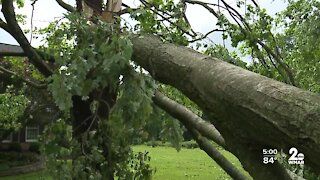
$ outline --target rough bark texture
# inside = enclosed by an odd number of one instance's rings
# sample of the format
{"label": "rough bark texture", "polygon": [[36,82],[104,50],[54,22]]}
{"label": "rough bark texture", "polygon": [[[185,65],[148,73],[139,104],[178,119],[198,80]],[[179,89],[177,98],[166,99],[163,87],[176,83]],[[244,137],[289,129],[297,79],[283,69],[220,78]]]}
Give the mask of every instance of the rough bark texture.
{"label": "rough bark texture", "polygon": [[265,166],[267,165],[262,164],[262,148],[274,148],[283,149],[287,153],[289,148],[295,147],[305,155],[305,163],[316,171],[320,171],[320,96],[316,94],[279,82],[270,79],[227,63],[217,59],[203,55],[195,51],[185,47],[180,47],[170,44],[165,44],[155,37],[146,35],[138,37],[132,39],[134,46],[133,60],[148,70],[153,77],[163,83],[169,84],[179,89],[202,108],[225,139],[227,145],[230,149],[240,160],[244,166],[255,179],[288,179],[288,175],[278,164]]}

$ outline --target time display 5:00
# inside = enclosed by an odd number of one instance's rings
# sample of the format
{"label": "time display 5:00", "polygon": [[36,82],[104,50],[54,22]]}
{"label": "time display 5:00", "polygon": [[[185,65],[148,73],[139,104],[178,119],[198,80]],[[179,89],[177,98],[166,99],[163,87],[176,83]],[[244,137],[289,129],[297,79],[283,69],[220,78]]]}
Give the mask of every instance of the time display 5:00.
{"label": "time display 5:00", "polygon": [[277,149],[263,149],[262,152],[263,150],[263,155],[276,155],[278,153]]}

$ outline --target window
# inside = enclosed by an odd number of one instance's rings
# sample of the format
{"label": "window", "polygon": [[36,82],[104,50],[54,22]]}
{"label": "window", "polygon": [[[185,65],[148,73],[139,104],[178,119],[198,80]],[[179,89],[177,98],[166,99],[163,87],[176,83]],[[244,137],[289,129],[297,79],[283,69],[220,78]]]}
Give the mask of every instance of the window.
{"label": "window", "polygon": [[27,126],[26,129],[26,142],[37,142],[38,140],[39,131],[39,127],[37,126]]}
{"label": "window", "polygon": [[7,137],[2,140],[2,143],[8,143],[12,142],[12,133],[10,133]]}

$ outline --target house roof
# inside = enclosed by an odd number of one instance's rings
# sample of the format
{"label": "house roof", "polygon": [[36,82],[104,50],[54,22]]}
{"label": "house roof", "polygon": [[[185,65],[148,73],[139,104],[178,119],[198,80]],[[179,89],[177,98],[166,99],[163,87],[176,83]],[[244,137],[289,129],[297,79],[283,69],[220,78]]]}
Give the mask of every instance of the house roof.
{"label": "house roof", "polygon": [[0,43],[0,57],[3,56],[25,56],[25,54],[23,50],[20,46],[16,45],[12,45],[3,43]]}

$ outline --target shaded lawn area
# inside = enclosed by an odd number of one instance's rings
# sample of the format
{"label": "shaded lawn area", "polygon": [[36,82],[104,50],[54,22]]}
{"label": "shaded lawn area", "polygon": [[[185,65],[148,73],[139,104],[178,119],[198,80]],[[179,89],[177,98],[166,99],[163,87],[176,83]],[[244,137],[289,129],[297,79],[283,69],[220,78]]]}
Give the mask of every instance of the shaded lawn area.
{"label": "shaded lawn area", "polygon": [[[201,150],[199,148],[195,149],[183,149],[178,153],[174,148],[168,147],[154,147],[140,145],[132,147],[135,152],[141,152],[148,151],[151,158],[151,166],[156,169],[156,173],[154,174],[153,179],[157,180],[161,180],[165,179],[167,180],[194,179],[199,180],[232,179],[226,173]],[[52,180],[44,169],[43,171],[23,175],[8,177],[1,177],[0,180],[38,180],[36,179]],[[240,162],[231,154],[223,150],[219,151],[246,174],[248,175],[241,167]]]}
{"label": "shaded lawn area", "polygon": [[32,153],[28,153],[12,152],[2,152],[4,151],[0,152],[0,171],[9,169],[12,167],[27,165],[31,163],[37,162],[36,154]]}

